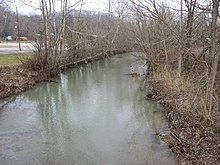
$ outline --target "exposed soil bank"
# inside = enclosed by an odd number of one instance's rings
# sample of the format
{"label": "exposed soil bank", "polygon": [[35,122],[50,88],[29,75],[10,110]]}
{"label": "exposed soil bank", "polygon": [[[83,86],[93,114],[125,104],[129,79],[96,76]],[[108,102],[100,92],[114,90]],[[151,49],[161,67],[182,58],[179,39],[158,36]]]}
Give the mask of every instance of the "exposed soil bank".
{"label": "exposed soil bank", "polygon": [[0,83],[0,99],[4,98],[9,96],[26,90],[34,86],[37,82],[42,81],[51,81],[51,78],[65,69],[65,68],[72,67],[89,62],[109,57],[109,56],[117,54],[125,53],[125,51],[116,50],[109,52],[101,53],[95,56],[90,57],[76,61],[70,62],[68,64],[60,66],[57,70],[53,70],[53,74],[48,74],[48,71],[40,70],[33,69],[24,65],[22,65],[11,67],[4,67],[0,68],[0,78],[1,76]]}
{"label": "exposed soil bank", "polygon": [[[152,98],[156,99],[160,101],[164,107],[164,112],[168,120],[171,131],[170,135],[166,136],[158,135],[161,139],[168,143],[173,152],[177,155],[178,162],[183,165],[196,164],[201,165],[205,164],[214,165],[220,165],[220,114],[216,113],[215,117],[213,117],[211,122],[206,121],[192,109],[190,110],[191,99],[188,93],[193,87],[193,85],[195,89],[195,84],[193,80],[187,77],[181,77],[181,78],[174,76],[177,73],[172,70],[166,71],[163,69],[149,73],[151,74],[147,78],[149,87],[148,85],[147,94],[148,98]],[[202,100],[196,104],[202,104]]]}

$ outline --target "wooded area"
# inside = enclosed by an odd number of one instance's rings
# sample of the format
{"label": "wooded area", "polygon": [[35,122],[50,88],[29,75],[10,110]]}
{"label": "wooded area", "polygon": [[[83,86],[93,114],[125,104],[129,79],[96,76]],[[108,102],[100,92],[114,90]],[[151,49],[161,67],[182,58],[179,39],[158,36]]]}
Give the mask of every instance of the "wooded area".
{"label": "wooded area", "polygon": [[[187,118],[195,118],[199,128],[206,126],[209,129],[202,133],[198,132],[198,136],[201,141],[209,136],[214,136],[215,147],[205,147],[210,149],[204,154],[214,154],[208,158],[215,164],[220,161],[216,155],[220,155],[220,129],[219,124],[220,113],[219,108],[220,90],[219,58],[220,54],[219,23],[219,0],[206,1],[202,0],[180,0],[175,9],[171,5],[153,0],[108,0],[108,9],[107,13],[87,11],[83,10],[83,0],[75,1],[74,5],[68,0],[59,0],[60,9],[59,13],[55,7],[58,2],[55,0],[41,0],[40,8],[42,13],[41,15],[19,15],[20,22],[21,35],[35,40],[37,49],[34,60],[25,63],[26,66],[36,70],[47,70],[50,75],[60,70],[60,66],[64,66],[89,57],[95,56],[100,53],[110,53],[116,50],[145,52],[148,63],[148,68],[151,75],[151,81],[158,85],[153,87],[160,89],[160,85],[168,87],[162,89],[168,93],[166,95],[162,94],[159,99],[165,100],[164,104],[175,101],[175,109],[181,109],[178,113],[188,115]],[[16,36],[16,31],[14,27],[16,23],[16,16],[3,0],[0,0],[0,36],[5,37],[9,35]],[[178,149],[177,154],[182,155],[184,160],[189,155],[196,155],[195,158],[190,157],[190,163],[198,163],[205,164],[204,159],[197,158],[204,151],[192,149],[186,149]],[[185,133],[180,131],[178,137]],[[158,91],[154,90],[153,96]],[[77,6],[81,10],[76,10]],[[173,92],[173,96],[168,95]],[[195,134],[192,138],[197,138]],[[199,143],[195,146],[200,146]]]}

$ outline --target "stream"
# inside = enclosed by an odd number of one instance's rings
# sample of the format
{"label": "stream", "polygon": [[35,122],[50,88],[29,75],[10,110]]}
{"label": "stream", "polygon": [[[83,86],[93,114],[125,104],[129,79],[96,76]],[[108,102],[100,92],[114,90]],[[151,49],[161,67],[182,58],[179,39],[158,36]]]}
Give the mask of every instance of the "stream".
{"label": "stream", "polygon": [[146,68],[145,61],[141,60],[140,56],[129,53],[101,60],[78,67],[69,69],[54,78],[59,83],[49,82],[41,82],[32,89],[27,91],[0,101],[0,106],[4,105],[0,110],[0,165],[173,165],[177,164],[175,157],[167,145],[155,136],[155,132],[163,130],[167,128],[167,123],[159,105],[153,101],[146,100],[145,95],[145,80]]}

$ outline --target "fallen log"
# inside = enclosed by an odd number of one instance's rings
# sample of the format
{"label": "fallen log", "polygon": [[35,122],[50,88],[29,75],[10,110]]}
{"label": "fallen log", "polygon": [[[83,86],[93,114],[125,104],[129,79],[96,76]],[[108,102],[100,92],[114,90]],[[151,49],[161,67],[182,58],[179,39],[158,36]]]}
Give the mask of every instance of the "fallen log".
{"label": "fallen log", "polygon": [[58,81],[51,79],[43,79],[38,81],[42,81],[49,82],[58,83]]}

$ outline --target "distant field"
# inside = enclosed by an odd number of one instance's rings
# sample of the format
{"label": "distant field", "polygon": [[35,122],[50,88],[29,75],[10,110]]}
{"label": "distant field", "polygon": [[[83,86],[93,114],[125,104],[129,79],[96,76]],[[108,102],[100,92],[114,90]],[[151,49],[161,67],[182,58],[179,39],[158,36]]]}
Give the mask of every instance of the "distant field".
{"label": "distant field", "polygon": [[17,48],[19,46],[6,45],[0,45],[0,48]]}
{"label": "distant field", "polygon": [[11,66],[18,65],[22,63],[21,61],[24,61],[29,59],[33,57],[32,56],[31,54],[26,54],[28,55],[1,55],[0,58],[0,67],[7,66]]}

